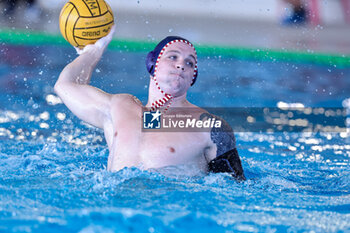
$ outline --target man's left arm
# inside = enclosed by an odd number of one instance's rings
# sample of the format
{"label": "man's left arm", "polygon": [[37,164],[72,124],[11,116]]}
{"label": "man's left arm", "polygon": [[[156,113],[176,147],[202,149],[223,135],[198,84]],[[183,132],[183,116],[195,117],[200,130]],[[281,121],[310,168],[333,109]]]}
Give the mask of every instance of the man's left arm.
{"label": "man's left arm", "polygon": [[[210,138],[213,145],[216,145],[216,152],[210,149],[211,153],[206,155],[207,159],[209,159],[208,166],[209,172],[220,173],[229,173],[238,180],[245,180],[244,172],[238,152],[236,146],[236,142],[234,134],[232,129],[226,121],[219,119],[222,123],[220,128],[212,127],[210,134]],[[201,114],[201,119],[206,118],[212,118],[213,116],[207,113]],[[217,119],[219,118],[215,117]]]}

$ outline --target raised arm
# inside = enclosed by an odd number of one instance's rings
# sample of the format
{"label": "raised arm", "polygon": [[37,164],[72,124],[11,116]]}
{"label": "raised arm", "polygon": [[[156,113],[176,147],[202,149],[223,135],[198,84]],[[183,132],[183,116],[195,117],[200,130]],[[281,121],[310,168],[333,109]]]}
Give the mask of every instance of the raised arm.
{"label": "raised arm", "polygon": [[88,45],[82,50],[77,50],[80,55],[72,62],[65,67],[61,73],[54,87],[56,94],[61,98],[63,102],[77,117],[86,122],[99,128],[103,128],[104,124],[110,117],[110,109],[111,95],[106,93],[99,89],[89,85],[92,73],[95,67],[101,58],[104,51],[111,40],[115,29],[114,25],[108,36],[102,38],[92,45]]}
{"label": "raised arm", "polygon": [[[244,172],[238,152],[236,148],[236,143],[234,134],[232,129],[227,122],[222,119],[220,119],[222,122],[221,128],[212,128],[210,135],[212,147],[216,147],[216,150],[208,150],[205,155],[208,161],[208,168],[210,172],[219,173],[229,173],[238,180],[245,180]],[[207,113],[203,113],[201,118],[212,118],[213,116]],[[214,117],[217,119],[219,117]]]}

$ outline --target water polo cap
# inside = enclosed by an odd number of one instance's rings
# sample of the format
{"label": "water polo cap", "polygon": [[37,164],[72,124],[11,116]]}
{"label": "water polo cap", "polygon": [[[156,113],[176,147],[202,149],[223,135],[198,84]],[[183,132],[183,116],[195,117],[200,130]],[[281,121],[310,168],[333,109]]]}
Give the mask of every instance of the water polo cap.
{"label": "water polo cap", "polygon": [[[181,37],[175,36],[169,36],[164,39],[158,43],[158,44],[154,49],[154,50],[148,53],[146,60],[146,67],[148,72],[149,72],[153,77],[160,58],[164,52],[167,47],[172,44],[177,42],[181,42],[187,44],[193,48],[195,52],[196,56],[197,55],[196,51],[193,45],[187,40]],[[192,86],[195,82],[197,78],[198,74],[197,60],[196,59],[193,77],[191,85]]]}
{"label": "water polo cap", "polygon": [[[164,112],[166,112],[170,106],[172,102],[173,96],[170,94],[164,92],[160,87],[157,80],[156,75],[158,63],[166,48],[170,45],[174,43],[183,43],[187,44],[193,48],[196,56],[197,56],[196,51],[193,45],[187,40],[183,38],[175,36],[169,36],[159,42],[159,44],[155,47],[153,51],[149,52],[146,59],[146,67],[149,73],[151,74],[154,81],[158,89],[164,96],[164,97],[157,100],[152,103],[151,111],[154,111],[168,103],[167,107],[165,108]],[[195,62],[194,72],[192,80],[191,86],[195,83],[197,76],[198,72],[197,71],[197,59]]]}

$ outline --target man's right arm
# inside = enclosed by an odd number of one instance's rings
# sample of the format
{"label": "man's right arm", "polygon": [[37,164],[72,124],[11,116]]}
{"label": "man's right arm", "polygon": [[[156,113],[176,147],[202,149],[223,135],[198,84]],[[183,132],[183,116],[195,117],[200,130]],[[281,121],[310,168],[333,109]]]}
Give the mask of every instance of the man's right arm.
{"label": "man's right arm", "polygon": [[106,93],[99,89],[89,85],[92,73],[102,56],[105,49],[111,40],[114,29],[114,27],[110,34],[96,42],[95,44],[86,46],[79,57],[78,57],[71,63],[66,66],[61,73],[55,85],[54,89],[57,94],[62,100],[65,105],[79,118],[84,121],[99,128],[103,128],[104,123],[110,118],[110,106],[112,95]]}

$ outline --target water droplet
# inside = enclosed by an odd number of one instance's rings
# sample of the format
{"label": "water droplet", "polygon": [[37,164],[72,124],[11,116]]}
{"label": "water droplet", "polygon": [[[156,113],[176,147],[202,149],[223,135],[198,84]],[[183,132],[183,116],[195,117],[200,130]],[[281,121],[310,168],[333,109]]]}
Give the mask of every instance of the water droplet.
{"label": "water droplet", "polygon": [[173,29],[171,27],[168,31],[171,33],[172,31],[173,33]]}

